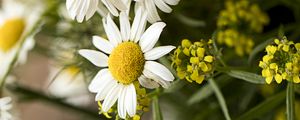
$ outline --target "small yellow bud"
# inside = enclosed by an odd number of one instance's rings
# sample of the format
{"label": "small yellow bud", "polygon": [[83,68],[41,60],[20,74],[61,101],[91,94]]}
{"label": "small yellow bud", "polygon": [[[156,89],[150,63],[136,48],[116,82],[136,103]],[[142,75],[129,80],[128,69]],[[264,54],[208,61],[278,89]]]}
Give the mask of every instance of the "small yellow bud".
{"label": "small yellow bud", "polygon": [[190,52],[188,48],[184,48],[183,52],[186,56],[190,56]]}
{"label": "small yellow bud", "polygon": [[277,49],[277,47],[276,46],[272,46],[270,45],[266,47],[266,51],[270,54],[275,54],[275,53]]}
{"label": "small yellow bud", "polygon": [[138,115],[134,115],[133,118],[133,120],[140,120],[140,116]]}
{"label": "small yellow bud", "polygon": [[293,76],[293,82],[295,83],[299,83],[300,81],[299,77],[300,76],[297,75]]}
{"label": "small yellow bud", "polygon": [[289,45],[284,45],[282,49],[284,50],[282,51],[288,52],[289,50]]}
{"label": "small yellow bud", "polygon": [[265,79],[267,84],[270,84],[272,81],[273,77],[268,77]]}
{"label": "small yellow bud", "polygon": [[208,66],[203,62],[200,62],[199,65],[202,71],[204,72],[208,72],[209,68],[208,70]]}
{"label": "small yellow bud", "polygon": [[190,59],[190,63],[194,64],[198,64],[199,62],[199,58],[197,57],[191,57]]}
{"label": "small yellow bud", "polygon": [[192,45],[190,41],[188,39],[184,39],[183,41],[182,39],[182,47],[187,48],[188,48]]}
{"label": "small yellow bud", "polygon": [[205,53],[205,49],[203,48],[198,48],[197,51],[197,56],[201,58],[203,58]]}
{"label": "small yellow bud", "polygon": [[295,46],[295,47],[299,53],[300,51],[300,43],[296,43]]}
{"label": "small yellow bud", "polygon": [[278,84],[282,82],[282,76],[280,74],[276,74],[275,77],[275,79]]}
{"label": "small yellow bud", "polygon": [[213,61],[214,57],[212,56],[205,56],[204,59],[204,61],[211,63]]}
{"label": "small yellow bud", "polygon": [[274,41],[278,46],[280,44],[280,40],[279,39],[275,39]]}
{"label": "small yellow bud", "polygon": [[290,70],[292,69],[292,63],[290,62],[285,64],[287,69]]}

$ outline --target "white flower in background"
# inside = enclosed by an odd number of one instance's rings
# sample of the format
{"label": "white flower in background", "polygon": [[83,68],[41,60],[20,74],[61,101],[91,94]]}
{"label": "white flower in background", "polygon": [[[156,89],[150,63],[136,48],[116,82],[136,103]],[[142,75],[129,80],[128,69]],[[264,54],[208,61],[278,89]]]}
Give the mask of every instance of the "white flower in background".
{"label": "white flower in background", "polygon": [[93,36],[93,43],[100,51],[83,49],[78,52],[96,66],[105,68],[100,70],[89,85],[89,90],[94,93],[97,93],[95,100],[100,101],[104,100],[103,103],[102,110],[106,113],[118,99],[118,113],[121,118],[125,119],[127,114],[132,118],[136,113],[137,99],[136,90],[132,82],[138,81],[143,86],[150,89],[159,87],[159,85],[166,88],[170,85],[170,81],[174,81],[174,77],[170,71],[163,65],[155,61],[156,60],[165,55],[175,48],[174,46],[162,46],[153,48],[158,40],[161,33],[166,24],[162,22],[153,23],[145,32],[147,12],[142,12],[142,9],[138,9],[131,27],[127,16],[125,12],[120,12],[120,30],[113,21],[110,16],[103,20],[103,24],[109,41],[101,37],[97,36]]}
{"label": "white flower in background", "polygon": [[[0,11],[0,65],[1,63],[0,72],[0,79],[2,78],[8,69],[9,65],[12,61],[18,50],[20,46],[21,48],[17,62],[18,63],[22,64],[26,62],[27,56],[28,51],[32,49],[35,43],[32,36],[25,38],[25,37],[31,30],[36,23],[41,13],[41,11],[33,8],[31,5],[30,8],[29,8],[25,6],[20,2],[16,0],[2,0],[2,4],[3,8]],[[25,43],[21,47],[20,44],[23,39],[25,39]]]}
{"label": "white flower in background", "polygon": [[12,120],[13,117],[12,116],[10,112],[9,111],[12,107],[11,101],[13,100],[9,97],[2,97],[4,98],[0,98],[0,120]]}
{"label": "white flower in background", "polygon": [[112,15],[117,16],[119,15],[119,11],[125,11],[129,12],[130,6],[132,0],[90,0],[66,0],[66,6],[70,16],[71,16],[72,19],[76,19],[79,22],[83,22],[84,19],[88,20],[93,16],[96,11],[102,16],[105,17],[109,11]]}
{"label": "white flower in background", "polygon": [[48,90],[50,94],[60,98],[65,98],[67,103],[68,102],[71,103],[75,105],[82,106],[89,104],[90,100],[90,96],[87,88],[87,84],[84,80],[83,74],[80,73],[80,69],[78,67],[74,66],[71,66],[64,69],[63,70],[63,71],[57,67],[53,67],[50,69],[50,73],[48,81],[49,81],[49,84],[47,84]]}
{"label": "white flower in background", "polygon": [[161,21],[161,19],[158,13],[157,8],[158,8],[162,11],[166,13],[170,13],[172,12],[172,8],[168,5],[177,5],[180,0],[135,0],[136,2],[136,3],[135,7],[137,8],[141,7],[145,9],[148,13],[148,15],[147,20],[151,23],[158,22],[156,21]]}

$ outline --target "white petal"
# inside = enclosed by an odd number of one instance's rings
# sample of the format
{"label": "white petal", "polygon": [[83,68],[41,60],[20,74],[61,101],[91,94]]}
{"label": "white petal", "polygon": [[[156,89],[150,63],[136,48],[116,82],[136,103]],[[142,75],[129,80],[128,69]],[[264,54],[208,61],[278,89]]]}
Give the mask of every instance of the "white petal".
{"label": "white petal", "polygon": [[110,3],[106,0],[101,0],[102,2],[108,9],[112,15],[117,16],[119,15],[118,10]]}
{"label": "white petal", "polygon": [[118,113],[121,118],[124,119],[126,118],[127,111],[126,110],[125,103],[126,91],[125,86],[122,85],[122,89],[120,91],[118,99],[118,106],[117,110],[118,108]]}
{"label": "white petal", "polygon": [[152,81],[152,80],[147,78],[143,75],[141,75],[138,79],[139,83],[144,87],[150,89],[158,88],[160,86],[156,83],[158,82]]}
{"label": "white petal", "polygon": [[84,2],[82,2],[81,8],[77,17],[77,21],[81,23],[82,21],[83,23],[84,18],[89,7],[89,5],[91,1],[89,0],[84,0]]}
{"label": "white petal", "polygon": [[146,61],[145,65],[145,69],[146,69],[155,74],[163,79],[167,81],[173,81],[174,79],[174,77],[172,73],[164,66],[159,63],[152,61]]}
{"label": "white petal", "polygon": [[79,49],[79,54],[89,60],[90,62],[99,67],[107,67],[108,65],[108,57],[104,54],[100,52],[93,50],[81,49],[80,51]]}
{"label": "white petal", "polygon": [[168,81],[163,80],[162,78],[158,76],[146,69],[144,69],[143,73],[146,77],[151,79],[158,83],[164,88],[168,88],[170,86],[170,82]]}
{"label": "white petal", "polygon": [[171,51],[177,47],[171,46],[160,46],[162,47],[157,47],[152,49],[152,50],[149,51],[144,54],[146,60],[154,60],[158,59],[167,54]]}
{"label": "white petal", "polygon": [[121,11],[126,11],[127,9],[127,5],[126,7],[125,2],[124,4],[122,0],[109,0],[109,2],[115,6],[115,7]]}
{"label": "white petal", "polygon": [[122,87],[121,85],[117,84],[115,86],[111,87],[111,88],[104,100],[102,108],[103,111],[106,112],[113,106],[116,101],[117,101],[120,90]]}
{"label": "white petal", "polygon": [[119,43],[123,42],[122,41],[121,33],[120,33],[119,29],[112,19],[111,16],[107,16],[107,24],[106,26],[108,30],[108,34],[109,36],[107,37],[114,39]]}
{"label": "white petal", "polygon": [[100,0],[91,0],[89,7],[86,14],[86,20],[89,20],[94,14],[97,10],[98,8],[98,1]]}
{"label": "white petal", "polygon": [[147,18],[150,23],[155,23],[153,22],[161,21],[161,20],[158,13],[155,5],[154,0],[145,0],[145,7],[148,13],[148,18]]}
{"label": "white petal", "polygon": [[[110,31],[109,30],[111,29],[108,29],[108,26],[106,22],[108,21],[104,18],[102,19],[103,23],[103,26],[109,40],[109,41],[114,47],[118,45],[118,41],[115,39],[113,35],[112,36]],[[109,16],[111,15],[107,15],[107,17]]]}
{"label": "white petal", "polygon": [[164,0],[167,4],[172,5],[177,5],[178,4],[180,0]]}
{"label": "white petal", "polygon": [[120,15],[120,26],[122,38],[123,41],[128,41],[130,36],[130,24],[128,16],[125,12],[121,12]]}
{"label": "white petal", "polygon": [[93,79],[88,87],[89,91],[95,93],[99,91],[99,88],[100,90],[103,86],[103,83],[104,85],[107,81],[107,78],[109,73],[108,69],[103,69],[99,71]]}
{"label": "white petal", "polygon": [[143,9],[139,8],[136,13],[133,23],[130,34],[130,39],[131,41],[135,41],[135,42],[139,41],[141,36],[145,29],[146,25],[146,21],[147,13],[142,11],[142,10]]}
{"label": "white petal", "polygon": [[162,0],[154,0],[155,3],[157,7],[161,10],[166,13],[168,13],[172,12],[172,9]]}
{"label": "white petal", "polygon": [[129,84],[131,85],[127,85],[125,89],[126,89],[126,93],[125,102],[126,109],[130,117],[133,117],[136,113],[137,100],[136,96],[136,92],[135,88],[133,84]]}
{"label": "white petal", "polygon": [[12,100],[12,98],[10,97],[2,97],[4,98],[0,98],[0,106],[3,106],[9,104]]}
{"label": "white petal", "polygon": [[158,22],[153,24],[145,31],[145,32],[142,36],[140,40],[139,45],[140,45],[143,52],[146,52],[152,49],[155,45],[158,40],[163,29],[166,25],[164,22]]}
{"label": "white petal", "polygon": [[93,43],[95,47],[104,52],[108,54],[110,54],[112,51],[114,47],[113,46],[109,41],[101,37],[97,36],[93,36]]}
{"label": "white petal", "polygon": [[[97,10],[98,14],[100,14],[104,19],[108,14],[109,12],[108,11],[104,5],[100,3],[98,5],[98,9]],[[98,1],[99,0],[97,0],[97,1]]]}
{"label": "white petal", "polygon": [[106,96],[107,96],[110,91],[112,87],[118,84],[116,80],[115,81],[112,77],[108,79],[107,78],[107,82],[103,82],[103,86],[102,84],[103,87],[99,88],[99,90],[95,98],[95,101],[100,101],[104,100]]}

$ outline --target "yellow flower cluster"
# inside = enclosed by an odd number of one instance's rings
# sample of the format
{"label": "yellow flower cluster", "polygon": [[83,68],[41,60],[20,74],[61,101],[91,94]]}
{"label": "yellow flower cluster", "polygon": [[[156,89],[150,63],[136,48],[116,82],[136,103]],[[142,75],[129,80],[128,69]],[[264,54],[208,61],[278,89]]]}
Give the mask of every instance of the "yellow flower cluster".
{"label": "yellow flower cluster", "polygon": [[227,30],[219,31],[217,34],[217,42],[221,44],[224,44],[230,47],[234,47],[235,51],[239,56],[243,56],[245,53],[248,54],[251,52],[254,45],[253,39],[250,37],[246,35],[241,33],[234,29],[225,29]]}
{"label": "yellow flower cluster", "polygon": [[201,84],[207,75],[213,71],[214,56],[212,55],[210,50],[212,50],[212,39],[207,42],[203,40],[198,41],[193,44],[188,40],[184,39],[182,42],[181,46],[178,46],[174,53],[173,57],[172,58],[172,66],[176,69],[178,77],[181,79],[185,79],[190,82],[196,81],[199,84]]}
{"label": "yellow flower cluster", "polygon": [[263,56],[263,60],[259,62],[259,67],[263,68],[262,72],[262,76],[266,78],[266,82],[269,84],[273,81],[273,77],[277,83],[281,83],[283,81],[281,80],[286,80],[291,81],[295,83],[300,83],[299,75],[300,69],[300,43],[298,43],[294,44],[292,41],[288,41],[286,37],[283,37],[281,40],[277,39],[274,40],[275,44],[273,45],[268,45],[266,48],[267,55]]}
{"label": "yellow flower cluster", "polygon": [[268,16],[260,10],[260,9],[257,4],[250,4],[248,0],[242,0],[235,3],[234,3],[230,0],[225,3],[225,9],[220,12],[217,22],[218,31],[217,34],[218,43],[223,44],[224,44],[230,47],[234,47],[237,54],[241,56],[243,56],[246,52],[248,55],[251,51],[253,47],[254,43],[252,37],[251,37],[253,33],[258,33],[262,32],[263,28],[264,25],[268,24],[269,20]]}

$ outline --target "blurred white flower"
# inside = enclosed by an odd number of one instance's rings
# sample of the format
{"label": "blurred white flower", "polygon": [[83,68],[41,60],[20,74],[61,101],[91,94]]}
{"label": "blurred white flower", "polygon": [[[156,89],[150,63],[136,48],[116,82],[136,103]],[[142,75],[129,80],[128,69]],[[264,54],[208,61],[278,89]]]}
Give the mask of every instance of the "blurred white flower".
{"label": "blurred white flower", "polygon": [[[41,10],[37,8],[35,9],[31,6],[26,6],[21,2],[17,0],[2,0],[2,4],[3,8],[0,11],[0,65],[1,63],[0,72],[0,79],[3,77],[12,61],[14,57],[17,53],[17,51],[20,47],[20,52],[18,58],[17,63],[22,64],[26,62],[27,56],[28,51],[32,49],[33,48],[35,43],[33,39],[33,35],[28,37],[27,35],[32,29],[35,25],[41,14]],[[25,42],[22,47],[20,44],[23,38],[24,40],[25,38]]]}
{"label": "blurred white flower", "polygon": [[138,9],[132,25],[130,26],[129,18],[125,12],[120,12],[120,30],[113,21],[110,16],[103,20],[103,25],[109,41],[101,37],[97,36],[93,36],[93,45],[103,52],[93,50],[83,49],[78,53],[90,61],[90,62],[99,67],[105,67],[99,71],[92,81],[89,86],[90,91],[97,94],[95,98],[96,101],[100,101],[104,100],[102,109],[105,113],[112,107],[118,99],[118,113],[121,118],[125,119],[127,114],[132,118],[136,113],[137,99],[136,90],[133,82],[138,82],[144,87],[152,89],[161,86],[166,88],[170,85],[170,81],[174,81],[174,77],[170,71],[163,65],[154,61],[165,55],[175,48],[174,46],[168,46],[154,47],[159,38],[162,31],[166,24],[162,22],[158,22],[153,24],[145,31],[147,20],[146,22],[147,13],[142,11],[142,9]]}
{"label": "blurred white flower", "polygon": [[151,23],[158,22],[156,21],[161,21],[161,19],[158,13],[157,8],[158,8],[162,11],[166,13],[170,13],[172,12],[172,8],[168,5],[177,5],[180,0],[135,0],[136,2],[135,7],[137,8],[141,7],[145,9],[148,13],[147,20]]}
{"label": "blurred white flower", "polygon": [[11,97],[2,97],[4,98],[0,98],[0,120],[12,120],[13,118],[10,112],[9,111],[12,107],[11,101],[12,101]]}
{"label": "blurred white flower", "polygon": [[70,16],[71,16],[72,19],[76,19],[79,22],[83,22],[84,19],[88,20],[93,16],[96,11],[102,16],[104,17],[108,14],[108,10],[112,15],[117,16],[119,15],[119,11],[129,11],[131,2],[132,0],[90,0],[66,0],[66,6]]}
{"label": "blurred white flower", "polygon": [[82,106],[88,105],[90,102],[91,98],[87,88],[87,84],[84,80],[83,74],[79,73],[80,71],[79,67],[74,66],[70,66],[70,67],[63,69],[63,71],[57,67],[51,67],[50,71],[50,75],[49,75],[47,87],[50,94],[60,98],[65,98],[66,102],[68,102],[75,105]]}

